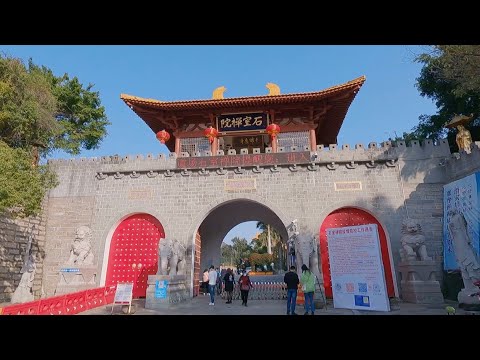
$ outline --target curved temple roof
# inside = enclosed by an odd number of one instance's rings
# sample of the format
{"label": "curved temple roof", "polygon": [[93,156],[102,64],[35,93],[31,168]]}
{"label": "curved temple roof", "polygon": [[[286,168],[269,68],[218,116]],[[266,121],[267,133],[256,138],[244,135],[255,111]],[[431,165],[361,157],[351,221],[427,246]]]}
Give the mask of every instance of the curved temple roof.
{"label": "curved temple roof", "polygon": [[[274,110],[279,117],[286,113],[292,116],[301,114],[315,124],[317,143],[326,145],[335,143],[339,131],[350,105],[358,91],[367,78],[363,76],[345,83],[330,87],[320,91],[300,93],[255,96],[215,99],[179,101],[163,101],[138,97],[121,93],[120,97],[138,116],[142,118],[155,133],[163,129],[174,131],[181,129],[183,124],[206,122],[210,122],[213,116],[230,112],[269,111]],[[167,144],[170,149],[174,142],[174,135]]]}

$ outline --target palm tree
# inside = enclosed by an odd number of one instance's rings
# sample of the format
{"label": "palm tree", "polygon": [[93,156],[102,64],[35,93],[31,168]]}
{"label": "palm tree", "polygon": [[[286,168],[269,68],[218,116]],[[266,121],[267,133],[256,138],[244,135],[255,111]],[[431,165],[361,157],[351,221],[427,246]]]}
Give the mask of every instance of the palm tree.
{"label": "palm tree", "polygon": [[279,251],[275,251],[281,244],[281,238],[279,233],[273,228],[268,224],[261,222],[257,222],[257,229],[262,231],[258,237],[258,243],[263,246],[267,246],[267,252],[274,255],[274,258],[278,260],[281,255]]}

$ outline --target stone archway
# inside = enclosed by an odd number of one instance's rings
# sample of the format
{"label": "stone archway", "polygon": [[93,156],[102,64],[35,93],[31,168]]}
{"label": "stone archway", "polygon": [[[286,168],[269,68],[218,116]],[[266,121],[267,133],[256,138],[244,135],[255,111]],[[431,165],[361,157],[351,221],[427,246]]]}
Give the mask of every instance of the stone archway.
{"label": "stone archway", "polygon": [[[194,232],[193,261],[193,265],[194,273],[192,279],[198,282],[200,278],[200,274],[203,270],[211,265],[219,266],[221,255],[221,245],[225,236],[232,228],[241,223],[249,221],[260,221],[269,224],[279,232],[282,239],[286,240],[288,236],[283,219],[269,206],[256,200],[245,198],[235,198],[233,199],[227,199],[223,202],[215,204],[203,219],[198,227]],[[198,284],[193,282],[193,296],[197,295]]]}
{"label": "stone archway", "polygon": [[333,297],[332,291],[331,282],[326,233],[326,229],[339,227],[360,225],[365,224],[377,224],[378,228],[382,258],[384,268],[387,293],[389,297],[395,297],[395,286],[393,276],[391,260],[390,248],[385,230],[377,218],[368,212],[362,209],[353,207],[343,207],[332,212],[326,217],[321,226],[320,231],[320,252],[326,297]]}

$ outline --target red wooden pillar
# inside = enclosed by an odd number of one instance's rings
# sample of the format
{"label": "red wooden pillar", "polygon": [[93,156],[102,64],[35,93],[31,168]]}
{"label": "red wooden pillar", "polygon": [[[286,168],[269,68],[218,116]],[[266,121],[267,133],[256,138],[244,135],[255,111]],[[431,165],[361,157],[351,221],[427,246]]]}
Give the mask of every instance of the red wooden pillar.
{"label": "red wooden pillar", "polygon": [[[277,153],[277,137],[275,136],[276,137],[271,137],[271,143],[272,151],[273,153]],[[270,117],[270,123],[275,123],[275,111],[276,110],[272,109],[269,111]]]}
{"label": "red wooden pillar", "polygon": [[217,154],[218,146],[218,139],[216,136],[213,140],[213,142],[211,144],[211,151],[213,156],[215,156]]}
{"label": "red wooden pillar", "polygon": [[175,139],[175,152],[177,155],[178,157],[180,154],[180,139],[181,138],[177,137]]}
{"label": "red wooden pillar", "polygon": [[315,133],[315,129],[311,129],[309,130],[310,140],[310,150],[312,151],[316,151],[316,146],[317,146]]}
{"label": "red wooden pillar", "polygon": [[272,138],[271,143],[272,151],[273,153],[277,153],[277,137],[273,137],[275,138]]}

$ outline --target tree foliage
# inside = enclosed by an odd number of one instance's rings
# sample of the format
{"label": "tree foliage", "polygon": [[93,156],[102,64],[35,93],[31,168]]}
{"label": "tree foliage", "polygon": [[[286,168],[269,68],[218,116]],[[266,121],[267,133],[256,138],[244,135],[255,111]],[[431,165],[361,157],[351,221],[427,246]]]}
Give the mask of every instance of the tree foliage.
{"label": "tree foliage", "polygon": [[57,105],[55,115],[55,119],[58,125],[60,125],[58,134],[50,140],[49,149],[60,149],[74,155],[79,154],[82,148],[89,150],[97,148],[107,133],[106,126],[110,124],[107,119],[104,108],[101,104],[99,93],[92,90],[94,84],[88,84],[85,88],[76,76],[71,79],[67,73],[60,77],[55,76],[51,70],[44,66],[37,66],[30,59],[29,64],[29,70],[31,74],[41,76],[49,82],[51,90],[57,101]]}
{"label": "tree foliage", "polygon": [[19,59],[0,55],[0,139],[13,148],[22,148],[30,151],[32,146],[40,146],[42,155],[47,155],[50,151],[58,149],[63,150],[73,155],[79,154],[82,148],[88,150],[98,148],[106,133],[106,127],[109,123],[105,114],[105,109],[101,104],[98,92],[92,91],[93,84],[84,87],[77,77],[70,78],[68,74],[56,77],[51,70],[44,66],[37,66],[30,60],[27,66]]}
{"label": "tree foliage", "polygon": [[423,53],[416,57],[416,61],[423,64],[420,75],[417,79],[417,86],[422,96],[432,99],[435,103],[438,109],[436,114],[430,115],[423,114],[419,118],[419,123],[411,133],[404,133],[403,137],[407,139],[431,139],[436,140],[447,137],[453,149],[457,150],[455,139],[456,130],[443,127],[453,116],[461,114],[467,115],[474,114],[474,120],[467,127],[470,131],[474,140],[480,140],[480,45],[438,45],[429,47],[430,51]]}
{"label": "tree foliage", "polygon": [[107,120],[104,107],[100,103],[99,93],[92,91],[93,84],[84,87],[77,77],[70,78],[68,74],[56,77],[48,67],[36,65],[30,60],[27,66],[19,59],[0,54],[0,132],[1,152],[0,212],[8,212],[12,215],[21,216],[35,215],[39,212],[43,196],[55,183],[54,177],[44,166],[37,166],[39,156],[45,156],[54,150],[61,150],[74,155],[80,153],[81,149],[92,149],[97,148],[106,134]]}
{"label": "tree foliage", "polygon": [[239,263],[241,259],[248,259],[252,251],[252,247],[250,246],[245,238],[234,237],[231,241],[233,245],[222,243],[221,248],[221,255],[222,259],[221,260],[222,264],[234,265]]}
{"label": "tree foliage", "polygon": [[36,167],[32,166],[30,153],[22,149],[14,149],[10,147],[4,142],[0,140],[0,213],[6,213],[12,216],[16,216],[23,217],[37,214],[41,208],[41,203],[44,197],[46,191],[56,185],[55,179],[52,173],[48,171],[47,166],[40,166]]}

